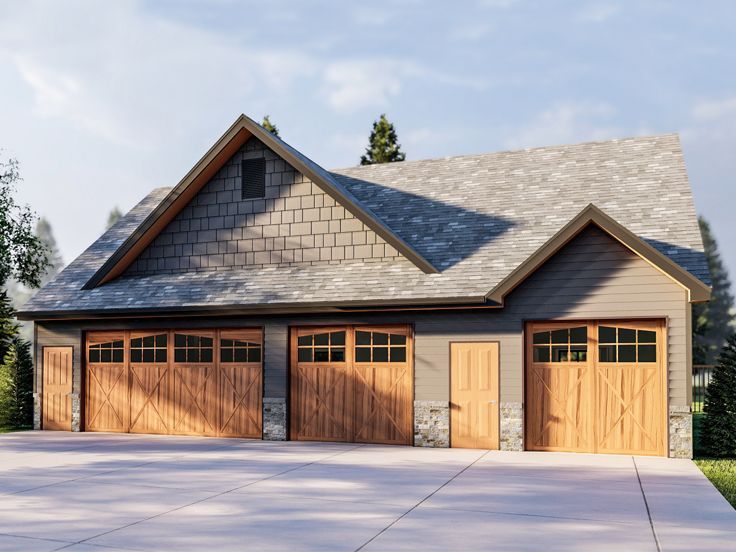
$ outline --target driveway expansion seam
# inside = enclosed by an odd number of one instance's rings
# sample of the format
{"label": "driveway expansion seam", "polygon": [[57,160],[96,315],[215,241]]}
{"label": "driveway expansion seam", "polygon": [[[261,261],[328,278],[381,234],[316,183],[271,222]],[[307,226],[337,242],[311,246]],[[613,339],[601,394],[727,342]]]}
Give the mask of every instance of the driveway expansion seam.
{"label": "driveway expansion seam", "polygon": [[433,496],[438,492],[457,478],[491,452],[487,450],[473,461],[458,472],[440,486],[401,515],[359,547],[354,550],[358,552],[364,548],[414,510]]}
{"label": "driveway expansion seam", "polygon": [[35,540],[53,543],[70,544],[75,544],[71,541],[60,539],[55,539],[44,537],[34,537],[23,535],[14,534],[10,533],[0,532],[0,537],[8,537],[22,539]]}
{"label": "driveway expansion seam", "polygon": [[305,463],[295,467],[249,483],[206,497],[148,517],[101,533],[69,544],[59,548],[54,551],[63,550],[77,544],[82,544],[99,537],[154,519],[173,512],[223,496],[255,484],[259,482],[269,480],[294,471],[322,462],[358,449],[366,446],[361,444],[348,449],[319,459],[311,462]]}
{"label": "driveway expansion seam", "polygon": [[647,514],[649,522],[658,552],[662,552],[662,548],[658,536],[652,517],[650,509],[642,483],[638,468],[635,457],[632,456],[632,460],[636,473],[645,507]]}

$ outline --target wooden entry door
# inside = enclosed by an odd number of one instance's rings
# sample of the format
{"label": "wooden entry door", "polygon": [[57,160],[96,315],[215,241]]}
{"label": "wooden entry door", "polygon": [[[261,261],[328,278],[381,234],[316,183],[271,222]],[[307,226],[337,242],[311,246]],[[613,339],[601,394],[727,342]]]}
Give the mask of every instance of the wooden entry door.
{"label": "wooden entry door", "polygon": [[569,323],[537,323],[528,325],[526,355],[526,449],[534,450],[666,455],[666,371],[663,321],[586,321]]}
{"label": "wooden entry door", "polygon": [[451,343],[451,447],[464,448],[499,449],[499,344],[495,342],[469,342],[467,343]]}
{"label": "wooden entry door", "polygon": [[299,440],[337,441],[394,444],[412,444],[413,406],[412,343],[410,326],[402,326],[299,328],[293,329],[291,335],[291,439]]}
{"label": "wooden entry door", "polygon": [[43,421],[42,425],[43,429],[69,431],[71,430],[71,411],[72,375],[73,347],[43,347],[43,402],[42,407]]}

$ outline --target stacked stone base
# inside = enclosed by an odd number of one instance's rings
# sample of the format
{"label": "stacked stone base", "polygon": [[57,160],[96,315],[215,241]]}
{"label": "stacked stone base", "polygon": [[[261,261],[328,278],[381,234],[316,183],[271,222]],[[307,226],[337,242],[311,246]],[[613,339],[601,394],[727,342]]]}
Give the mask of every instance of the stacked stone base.
{"label": "stacked stone base", "polygon": [[509,451],[524,451],[523,432],[523,424],[524,412],[522,403],[500,403],[500,450]]}
{"label": "stacked stone base", "polygon": [[670,406],[669,411],[669,456],[673,458],[693,458],[692,415],[690,407],[684,406]]}
{"label": "stacked stone base", "polygon": [[263,398],[263,439],[273,441],[285,441],[287,438],[287,410],[286,399],[282,398]]}
{"label": "stacked stone base", "polygon": [[426,447],[447,448],[450,444],[450,423],[449,414],[450,406],[449,402],[443,401],[414,401],[414,446]]}

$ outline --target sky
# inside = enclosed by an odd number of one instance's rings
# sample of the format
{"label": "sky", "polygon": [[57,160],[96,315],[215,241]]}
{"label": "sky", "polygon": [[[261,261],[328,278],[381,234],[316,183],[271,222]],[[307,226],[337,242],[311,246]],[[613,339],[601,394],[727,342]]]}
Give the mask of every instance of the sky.
{"label": "sky", "polygon": [[23,178],[17,196],[50,221],[65,261],[70,262],[101,234],[111,208],[130,209],[154,187],[175,185],[242,112],[259,121],[267,113],[279,128],[282,138],[327,169],[356,165],[363,150],[373,121],[384,111],[395,126],[408,160],[672,132],[680,133],[698,212],[710,220],[731,276],[736,275],[736,154],[736,2],[550,0],[402,1],[375,2],[182,0],[50,1],[0,0],[0,156],[19,159]]}

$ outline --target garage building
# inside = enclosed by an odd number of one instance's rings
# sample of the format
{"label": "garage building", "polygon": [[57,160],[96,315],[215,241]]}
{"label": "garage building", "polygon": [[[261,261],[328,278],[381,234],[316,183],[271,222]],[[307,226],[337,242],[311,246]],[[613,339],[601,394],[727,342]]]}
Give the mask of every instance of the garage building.
{"label": "garage building", "polygon": [[691,456],[691,304],[710,298],[707,264],[678,137],[669,135],[359,167],[328,171],[242,115],[175,187],[155,189],[25,305],[19,316],[35,322],[35,424],[37,429],[173,434],[498,449]]}

